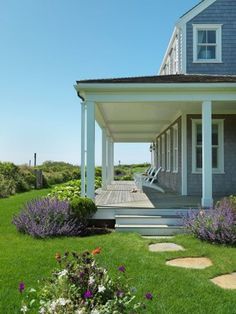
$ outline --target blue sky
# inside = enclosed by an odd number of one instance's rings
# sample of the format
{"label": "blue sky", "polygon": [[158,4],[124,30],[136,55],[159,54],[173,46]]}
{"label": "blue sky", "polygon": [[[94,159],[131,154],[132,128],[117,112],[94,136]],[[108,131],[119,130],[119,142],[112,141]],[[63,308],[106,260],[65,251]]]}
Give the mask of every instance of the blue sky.
{"label": "blue sky", "polygon": [[[74,82],[79,79],[149,75],[153,75],[157,73],[175,23],[182,14],[196,4],[198,0],[68,0],[1,0],[0,5],[0,110],[0,161],[13,161],[18,164],[26,163],[33,158],[33,153],[37,151],[39,163],[48,160],[62,160],[76,164],[80,163],[80,101],[73,87]],[[144,162],[150,160],[147,144],[116,144],[115,149],[115,164],[119,159],[123,163]],[[101,164],[101,133],[97,126],[96,131],[96,164]]]}

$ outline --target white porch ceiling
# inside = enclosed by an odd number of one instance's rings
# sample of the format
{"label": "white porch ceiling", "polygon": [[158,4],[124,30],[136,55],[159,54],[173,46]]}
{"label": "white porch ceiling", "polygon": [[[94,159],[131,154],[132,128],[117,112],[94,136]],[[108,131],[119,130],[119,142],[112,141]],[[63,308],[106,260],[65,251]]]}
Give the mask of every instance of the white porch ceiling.
{"label": "white porch ceiling", "polygon": [[[181,114],[181,112],[201,114],[201,102],[174,102],[140,103],[124,102],[120,103],[96,103],[96,119],[100,126],[106,128],[110,136],[113,138],[114,142],[150,142],[154,141],[157,135],[162,132],[165,128],[176,120]],[[235,112],[236,106],[235,102],[213,102],[213,113],[223,113]]]}
{"label": "white porch ceiling", "polygon": [[[163,129],[169,125],[179,116],[183,106],[183,104],[179,103],[128,103],[101,103],[97,104],[97,112],[96,117],[100,125],[105,123],[105,126],[115,142],[150,142],[154,141],[156,137]],[[192,103],[191,106],[195,106],[195,109],[201,108],[199,103]],[[100,123],[102,119],[104,123]]]}

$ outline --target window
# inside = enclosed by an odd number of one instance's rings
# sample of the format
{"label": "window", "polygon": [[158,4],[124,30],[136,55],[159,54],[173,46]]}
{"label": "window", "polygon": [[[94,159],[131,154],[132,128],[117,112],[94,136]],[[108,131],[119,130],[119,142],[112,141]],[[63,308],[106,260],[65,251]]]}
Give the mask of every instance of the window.
{"label": "window", "polygon": [[193,24],[193,62],[207,63],[222,62],[222,25],[220,24]]}
{"label": "window", "polygon": [[173,172],[177,173],[178,171],[178,126],[177,124],[173,126]]}
{"label": "window", "polygon": [[[224,124],[223,126],[224,120],[216,120],[214,119],[212,123],[212,164],[213,172],[218,173],[224,173],[224,160],[223,156],[224,156],[223,148],[224,144],[223,132]],[[192,123],[192,170],[194,173],[201,172],[202,168],[202,124],[201,120],[193,120]]]}
{"label": "window", "polygon": [[166,170],[169,171],[170,171],[171,167],[171,149],[170,134],[170,130],[168,130],[166,134],[167,138],[166,136],[166,141],[167,149],[166,147],[167,153],[167,159]]}
{"label": "window", "polygon": [[161,152],[162,156],[161,161],[161,165],[163,172],[165,169],[165,135],[163,134],[161,138],[161,146],[162,144]]}

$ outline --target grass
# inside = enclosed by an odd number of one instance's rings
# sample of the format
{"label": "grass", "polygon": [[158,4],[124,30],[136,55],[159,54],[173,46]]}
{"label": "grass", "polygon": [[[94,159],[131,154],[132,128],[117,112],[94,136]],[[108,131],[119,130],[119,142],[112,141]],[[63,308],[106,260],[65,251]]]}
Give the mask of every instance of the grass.
{"label": "grass", "polygon": [[[0,201],[0,313],[8,314],[19,313],[19,305],[21,301],[21,297],[17,291],[18,283],[23,280],[27,287],[36,287],[39,279],[47,277],[56,265],[54,258],[55,253],[70,250],[80,251],[93,249],[102,246],[102,253],[97,256],[98,262],[109,269],[112,276],[116,274],[118,265],[126,265],[127,275],[131,278],[130,285],[138,288],[137,297],[142,300],[145,293],[151,291],[154,296],[154,300],[149,302],[147,313],[161,313],[176,314],[180,313],[203,314],[207,313],[218,314],[231,314],[236,313],[236,291],[224,290],[211,283],[209,279],[215,276],[236,271],[236,249],[231,247],[212,245],[184,235],[178,236],[174,239],[175,243],[183,245],[187,251],[166,253],[153,253],[148,251],[148,244],[152,241],[142,238],[136,234],[123,234],[115,233],[104,235],[81,238],[59,238],[43,240],[34,239],[26,235],[19,234],[11,223],[13,214],[18,212],[24,202],[33,198],[47,194],[49,190],[33,191],[17,195]],[[190,270],[166,266],[164,261],[180,256],[206,256],[212,260],[213,266],[203,270]]]}

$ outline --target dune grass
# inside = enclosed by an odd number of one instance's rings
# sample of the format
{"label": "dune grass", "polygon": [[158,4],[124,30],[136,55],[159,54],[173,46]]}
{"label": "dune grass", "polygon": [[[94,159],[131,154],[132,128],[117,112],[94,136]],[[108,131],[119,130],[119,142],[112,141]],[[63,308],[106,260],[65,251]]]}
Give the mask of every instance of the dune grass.
{"label": "dune grass", "polygon": [[[11,223],[13,214],[18,212],[24,202],[33,198],[48,194],[48,190],[43,190],[24,193],[5,199],[0,200],[0,313],[8,314],[19,313],[19,306],[22,298],[17,289],[19,281],[24,281],[27,287],[37,287],[37,281],[48,276],[56,265],[54,257],[55,252],[91,250],[99,246],[102,248],[102,253],[96,256],[99,263],[108,268],[111,275],[115,277],[118,265],[126,265],[127,275],[130,279],[130,287],[137,287],[137,298],[142,301],[145,293],[150,291],[155,296],[148,304],[147,313],[157,314],[161,313],[176,314],[180,313],[203,314],[208,313],[231,314],[236,313],[236,291],[224,290],[211,283],[209,279],[220,274],[236,271],[236,249],[232,247],[213,245],[206,243],[185,235],[178,236],[173,239],[168,240],[184,246],[186,251],[166,253],[152,253],[148,251],[148,243],[163,242],[163,240],[155,241],[141,238],[138,234],[129,234],[113,233],[105,235],[85,237],[59,238],[42,240],[34,239],[26,235],[19,234]],[[212,260],[214,265],[204,270],[190,270],[166,266],[164,261],[180,256],[206,256]]]}

